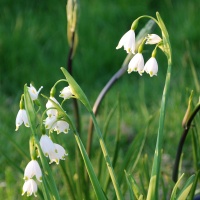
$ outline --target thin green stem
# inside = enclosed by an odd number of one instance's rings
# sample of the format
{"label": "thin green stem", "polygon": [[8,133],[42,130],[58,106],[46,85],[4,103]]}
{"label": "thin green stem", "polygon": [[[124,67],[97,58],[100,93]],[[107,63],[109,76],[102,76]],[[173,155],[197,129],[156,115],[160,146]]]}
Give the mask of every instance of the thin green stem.
{"label": "thin green stem", "polygon": [[166,78],[165,85],[162,98],[161,105],[160,115],[159,122],[158,132],[156,145],[153,163],[152,169],[150,182],[150,186],[148,191],[147,200],[157,200],[158,198],[158,186],[160,174],[161,159],[163,143],[163,139],[164,133],[163,135],[164,125],[165,115],[167,96],[168,98],[169,84],[170,86],[171,68],[171,63],[169,59],[168,61],[168,68]]}

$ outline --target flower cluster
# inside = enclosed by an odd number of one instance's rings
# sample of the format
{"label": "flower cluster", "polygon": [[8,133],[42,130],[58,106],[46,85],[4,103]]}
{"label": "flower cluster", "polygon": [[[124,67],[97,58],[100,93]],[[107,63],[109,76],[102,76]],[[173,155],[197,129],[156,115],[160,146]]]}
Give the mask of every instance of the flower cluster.
{"label": "flower cluster", "polygon": [[[69,129],[69,125],[66,121],[63,116],[63,111],[61,106],[57,100],[53,97],[50,97],[46,105],[47,111],[46,109],[47,118],[43,121],[44,125],[43,126],[51,132],[56,130],[57,134],[62,133],[68,133]],[[23,196],[26,192],[28,197],[33,194],[36,198],[36,193],[38,189],[37,182],[42,182],[42,172],[39,164],[36,159],[38,154],[39,158],[41,156],[35,147],[30,151],[32,160],[28,163],[25,169],[24,174],[24,180],[25,180],[22,191]],[[54,163],[59,164],[59,160],[64,160],[67,154],[64,148],[59,144],[53,142],[50,137],[43,133],[40,139],[39,143],[42,151],[47,158],[48,156],[50,160],[49,164]],[[16,132],[23,123],[26,127],[30,127],[31,125],[29,121],[29,116],[25,108],[24,101],[24,96],[23,94],[20,103],[20,109],[18,112],[16,119]],[[43,87],[41,87],[38,91],[30,83],[30,87],[27,87],[30,98],[33,102],[37,101],[39,93]],[[71,88],[69,86],[64,88],[61,92],[60,97],[64,98],[64,100],[71,98],[73,95]],[[44,131],[45,133],[45,128]]]}
{"label": "flower cluster", "polygon": [[[158,35],[154,34],[148,34],[148,35],[144,40],[138,50],[138,52],[136,55],[135,52],[135,34],[134,30],[131,29],[123,35],[118,44],[116,48],[117,49],[121,48],[123,45],[125,51],[126,49],[127,53],[131,53],[135,54],[133,58],[131,60],[129,63],[128,68],[128,73],[131,73],[132,71],[136,71],[141,75],[145,72],[149,74],[151,77],[155,75],[157,75],[158,69],[158,64],[155,58],[156,54],[156,50],[157,46],[161,43],[162,40]],[[145,41],[147,42],[144,44],[157,44],[155,49],[154,50],[150,59],[144,65],[144,59],[142,54],[143,46]]]}
{"label": "flower cluster", "polygon": [[61,118],[60,120],[59,116],[59,112],[57,108],[56,110],[56,106],[61,107],[59,103],[54,97],[50,97],[46,105],[47,111],[47,118],[44,120],[45,128],[50,130],[52,133],[52,131],[56,131],[58,135],[60,132],[68,133],[69,129],[69,124]]}
{"label": "flower cluster", "polygon": [[[27,113],[25,109],[24,108],[23,100],[21,100],[20,105],[20,110],[18,112],[16,119],[16,130],[15,128],[16,132],[19,128],[19,126],[20,126],[24,123],[25,126],[28,127],[30,126],[28,119]],[[36,100],[37,100],[39,93],[43,87],[39,87],[41,88],[37,91],[35,88],[36,87],[31,86],[33,85],[31,83],[29,88],[28,86],[28,91],[30,96],[33,101]]]}
{"label": "flower cluster", "polygon": [[36,198],[37,194],[36,196],[37,188],[37,184],[35,180],[32,178],[36,177],[36,180],[40,182],[42,182],[42,172],[40,167],[37,161],[35,160],[31,160],[27,165],[24,172],[24,178],[25,182],[23,186],[23,190],[22,195],[24,195],[27,191],[27,196],[31,196],[33,193]]}

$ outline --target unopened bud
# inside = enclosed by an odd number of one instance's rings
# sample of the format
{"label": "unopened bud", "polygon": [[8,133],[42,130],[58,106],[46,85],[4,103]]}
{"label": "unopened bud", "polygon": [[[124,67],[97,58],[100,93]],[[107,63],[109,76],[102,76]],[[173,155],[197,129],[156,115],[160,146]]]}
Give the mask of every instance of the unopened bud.
{"label": "unopened bud", "polygon": [[184,129],[187,125],[187,123],[191,113],[191,104],[193,96],[193,91],[192,89],[188,102],[188,106],[185,114],[182,122],[182,126]]}

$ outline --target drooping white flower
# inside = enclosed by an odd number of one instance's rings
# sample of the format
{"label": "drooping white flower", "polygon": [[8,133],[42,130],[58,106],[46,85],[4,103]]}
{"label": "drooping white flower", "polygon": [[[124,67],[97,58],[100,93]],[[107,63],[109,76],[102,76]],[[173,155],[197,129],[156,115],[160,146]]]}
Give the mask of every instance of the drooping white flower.
{"label": "drooping white flower", "polygon": [[25,126],[28,127],[30,126],[29,123],[26,110],[24,109],[20,109],[18,112],[16,119],[16,127],[15,131],[17,131],[18,130],[20,125],[22,125],[23,122]]}
{"label": "drooping white flower", "polygon": [[54,144],[50,138],[46,135],[42,135],[40,141],[40,145],[43,152],[46,157],[47,157],[52,154],[55,153],[56,153],[56,149]]}
{"label": "drooping white flower", "polygon": [[120,47],[124,46],[124,50],[128,51],[126,52],[128,53],[132,52],[134,55],[135,51],[135,34],[134,30],[130,30],[124,34],[120,40],[116,48],[117,49],[122,48]]}
{"label": "drooping white flower", "polygon": [[24,179],[27,180],[28,180],[34,177],[35,175],[37,179],[37,180],[41,182],[42,180],[42,172],[40,167],[37,161],[35,160],[31,160],[27,165],[24,172]]}
{"label": "drooping white flower", "polygon": [[65,156],[67,155],[65,150],[61,145],[54,143],[55,149],[56,147],[56,152],[52,152],[52,154],[49,154],[50,162],[50,164],[54,162],[56,162],[56,164],[59,164],[59,160],[65,160]]}
{"label": "drooping white flower", "polygon": [[58,96],[63,98],[65,99],[68,99],[72,97],[73,95],[72,91],[70,86],[66,87],[64,87],[64,89],[59,93],[62,93]]}
{"label": "drooping white flower", "polygon": [[46,135],[42,135],[41,139],[40,140],[40,145],[45,156],[50,158],[50,164],[54,162],[56,162],[56,164],[59,164],[59,160],[64,160],[65,156],[66,155],[67,155],[64,148],[60,145],[52,142],[52,140]]}
{"label": "drooping white flower", "polygon": [[23,195],[27,192],[27,196],[31,196],[33,193],[36,198],[37,196],[36,194],[37,190],[37,186],[36,182],[32,179],[30,179],[26,181],[25,182],[23,186],[22,196]]}
{"label": "drooping white flower", "polygon": [[131,73],[133,71],[138,71],[139,74],[142,75],[144,67],[144,59],[142,54],[141,53],[137,53],[131,60],[129,63],[128,68],[128,73]]}
{"label": "drooping white flower", "polygon": [[57,121],[57,123],[56,123],[54,131],[57,131],[57,134],[62,133],[60,132],[67,133],[68,133],[69,129],[69,124],[65,121]]}
{"label": "drooping white flower", "polygon": [[49,98],[53,101],[48,100],[47,105],[46,103],[46,108],[50,110],[47,110],[47,114],[50,118],[52,115],[57,116],[58,112],[56,108],[55,107],[55,106],[52,102],[52,101],[59,105],[60,105],[58,101],[53,97],[51,97]]}
{"label": "drooping white flower", "polygon": [[144,71],[150,75],[151,77],[155,75],[157,75],[158,69],[158,65],[156,60],[155,57],[151,57],[146,63],[144,67]]}
{"label": "drooping white flower", "polygon": [[37,91],[33,85],[31,83],[29,88],[28,86],[28,91],[30,95],[32,100],[36,100],[38,97],[39,92],[40,92],[43,87],[43,86],[40,87],[38,91]]}
{"label": "drooping white flower", "polygon": [[53,130],[56,126],[57,117],[53,115],[50,117],[49,116],[44,120],[45,128],[48,129],[52,129]]}
{"label": "drooping white flower", "polygon": [[148,34],[148,36],[146,38],[147,40],[145,44],[156,44],[160,42],[161,42],[162,39],[156,34]]}

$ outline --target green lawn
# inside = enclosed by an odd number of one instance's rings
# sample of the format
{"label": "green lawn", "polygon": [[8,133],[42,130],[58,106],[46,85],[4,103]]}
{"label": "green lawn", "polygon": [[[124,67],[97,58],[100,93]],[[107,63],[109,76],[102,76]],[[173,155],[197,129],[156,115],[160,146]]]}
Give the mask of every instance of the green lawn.
{"label": "green lawn", "polygon": [[[168,30],[172,46],[173,60],[171,84],[166,113],[163,164],[162,172],[167,176],[166,181],[170,180],[177,146],[182,130],[181,123],[187,107],[188,98],[191,90],[194,90],[194,104],[198,103],[199,85],[195,83],[195,79],[190,66],[194,66],[196,75],[200,82],[200,59],[199,55],[200,43],[199,37],[200,33],[199,16],[200,5],[198,0],[189,1],[185,0],[172,1],[168,0],[162,1],[116,0],[88,1],[80,1],[78,21],[78,45],[73,62],[73,76],[86,94],[91,104],[93,104],[98,94],[111,77],[121,66],[126,56],[125,50],[115,50],[121,36],[129,29],[134,19],[145,14],[155,16],[156,10],[160,13]],[[27,199],[21,196],[21,188],[23,184],[23,170],[29,160],[28,133],[26,128],[20,126],[20,131],[15,132],[15,120],[24,84],[33,82],[36,87],[44,86],[42,92],[46,95],[56,81],[64,77],[60,70],[61,66],[66,67],[67,58],[69,49],[66,37],[66,1],[21,1],[2,0],[0,4],[0,112],[1,151],[0,162],[0,196],[5,199]],[[151,166],[156,140],[158,124],[158,115],[165,78],[167,66],[165,56],[158,50],[157,58],[159,67],[158,76],[151,78],[145,74],[141,77],[137,73],[125,74],[114,86],[104,100],[97,118],[101,129],[103,130],[105,119],[119,96],[121,107],[121,130],[122,134],[120,143],[121,147],[119,163],[123,162],[123,157],[132,139],[138,134],[145,131],[147,116],[156,115],[150,126],[143,152],[143,155],[148,154],[149,164]],[[188,136],[184,150],[185,154],[183,158],[183,170],[192,175],[194,171],[191,142],[191,137]],[[85,109],[81,108],[82,132],[81,136],[85,145],[88,125],[88,116]],[[108,147],[112,155],[112,145],[116,131],[116,120],[114,116],[109,125]],[[74,135],[68,134],[66,146],[69,154],[67,162],[74,162]],[[99,146],[95,136],[92,154],[94,164],[96,161],[96,152]],[[61,175],[58,175],[59,188],[62,198],[66,199],[65,192],[59,179]],[[151,56],[152,47],[148,47],[144,53],[145,61]],[[147,21],[143,20],[137,27],[136,35]],[[71,116],[73,116],[73,107],[69,105],[67,108]],[[18,152],[15,143],[23,148],[24,152]],[[142,164],[142,160],[138,163],[138,169]],[[159,30],[155,29],[155,33],[160,34]]]}

